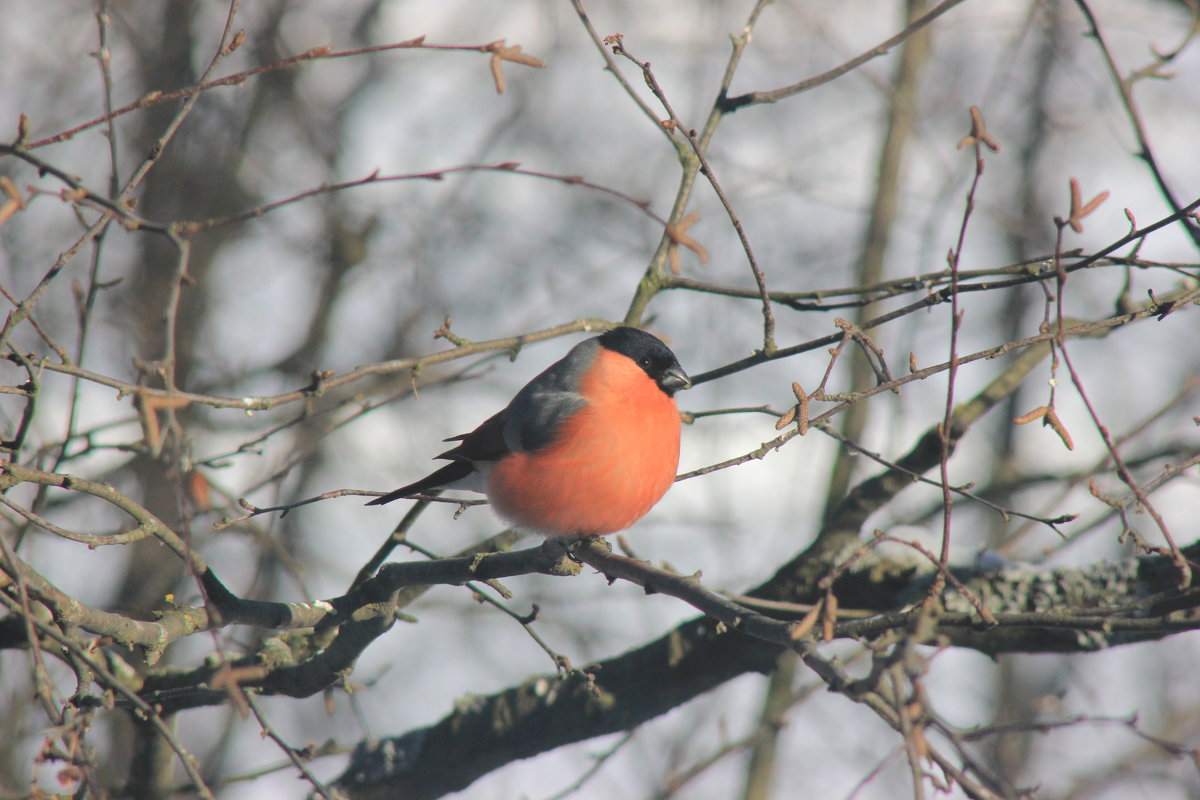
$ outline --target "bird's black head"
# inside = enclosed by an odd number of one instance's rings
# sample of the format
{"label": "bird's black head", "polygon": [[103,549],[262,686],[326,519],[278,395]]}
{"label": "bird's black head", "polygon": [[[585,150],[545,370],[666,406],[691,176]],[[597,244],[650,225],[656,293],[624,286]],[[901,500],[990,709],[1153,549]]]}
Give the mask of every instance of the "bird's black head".
{"label": "bird's black head", "polygon": [[605,348],[629,357],[669,396],[673,396],[677,390],[691,387],[691,381],[678,362],[674,354],[663,342],[653,335],[632,327],[618,327],[608,331],[599,337],[599,343]]}

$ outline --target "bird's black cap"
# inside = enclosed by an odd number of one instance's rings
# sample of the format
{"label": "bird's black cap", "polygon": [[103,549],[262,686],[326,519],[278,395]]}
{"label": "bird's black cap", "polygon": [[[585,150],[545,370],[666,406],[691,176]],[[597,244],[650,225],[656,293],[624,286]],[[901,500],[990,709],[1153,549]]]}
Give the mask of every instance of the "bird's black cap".
{"label": "bird's black cap", "polygon": [[680,365],[675,355],[665,343],[653,335],[632,327],[618,327],[608,331],[599,337],[598,341],[605,348],[629,357],[645,371],[667,395],[673,396],[676,391],[691,387],[691,381]]}

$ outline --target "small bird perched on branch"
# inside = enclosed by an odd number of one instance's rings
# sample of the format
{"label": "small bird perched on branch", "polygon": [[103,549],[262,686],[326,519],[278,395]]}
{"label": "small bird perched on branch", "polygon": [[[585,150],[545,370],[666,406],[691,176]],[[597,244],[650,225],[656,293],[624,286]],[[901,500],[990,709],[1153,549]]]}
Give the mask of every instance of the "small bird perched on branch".
{"label": "small bird perched on branch", "polygon": [[681,421],[673,395],[692,384],[670,349],[655,336],[631,327],[618,327],[579,344],[522,388],[508,405],[471,432],[445,440],[461,443],[436,457],[452,462],[422,479],[368,502],[371,506],[434,490],[459,488],[486,494],[496,513],[519,529],[544,535],[579,538],[609,534],[628,528],[651,509],[674,482],[679,458]]}

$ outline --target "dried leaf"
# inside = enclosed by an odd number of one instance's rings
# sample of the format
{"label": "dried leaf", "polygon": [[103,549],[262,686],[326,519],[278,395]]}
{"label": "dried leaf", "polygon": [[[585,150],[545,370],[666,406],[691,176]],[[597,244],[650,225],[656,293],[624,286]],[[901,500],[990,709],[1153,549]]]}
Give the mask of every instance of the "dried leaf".
{"label": "dried leaf", "polygon": [[157,416],[158,410],[174,410],[187,407],[192,402],[186,397],[154,394],[142,389],[135,393],[134,404],[138,411],[139,419],[143,429],[143,436],[152,453],[158,454],[161,448],[161,431]]}
{"label": "dried leaf", "polygon": [[12,201],[19,203],[23,203],[23,199],[19,190],[13,182],[6,176],[0,176],[0,191]]}
{"label": "dried leaf", "polygon": [[1048,406],[1042,406],[1014,419],[1013,422],[1019,425],[1023,425],[1041,418],[1045,416],[1050,410]]}
{"label": "dried leaf", "polygon": [[998,152],[1002,147],[988,134],[981,110],[976,106],[970,106],[969,111],[971,119],[971,132],[957,143],[956,149],[960,150],[977,142],[981,143],[993,152]]}
{"label": "dried leaf", "polygon": [[143,431],[143,438],[152,453],[158,453],[161,446],[161,434],[156,412],[146,401],[146,394],[138,393],[135,400],[135,404]]}
{"label": "dried leaf", "polygon": [[835,633],[835,628],[837,619],[838,603],[836,596],[832,592],[828,592],[825,596],[822,606],[822,634],[824,641],[828,642],[833,640]]}
{"label": "dried leaf", "polygon": [[491,53],[489,64],[495,86],[498,94],[503,94],[506,87],[506,81],[502,67],[502,62],[507,61],[533,67],[545,67],[547,62],[524,53],[520,45],[506,46],[503,39],[490,43],[481,49],[485,52]]}
{"label": "dried leaf", "polygon": [[820,600],[801,620],[790,627],[789,634],[790,638],[794,641],[810,635],[815,626],[820,614],[822,603]]}
{"label": "dried leaf", "polygon": [[1108,190],[1104,190],[1091,199],[1079,212],[1077,216],[1079,218],[1085,217],[1091,213],[1097,208],[1109,197],[1110,193]]}
{"label": "dried leaf", "polygon": [[171,410],[176,410],[186,408],[191,404],[191,400],[186,397],[175,395],[153,395],[147,398],[156,409]]}
{"label": "dried leaf", "polygon": [[801,437],[808,432],[810,419],[809,402],[808,396],[797,382],[793,382],[792,389],[798,400],[797,414],[798,432]]}
{"label": "dried leaf", "polygon": [[1070,213],[1068,221],[1073,230],[1077,233],[1081,233],[1083,229],[1081,224],[1075,218],[1075,213],[1080,204],[1080,190],[1078,181],[1073,177],[1069,179],[1070,203]]}
{"label": "dried leaf", "polygon": [[7,176],[0,176],[0,191],[8,198],[0,208],[0,226],[4,225],[18,210],[23,210],[25,206],[24,200],[19,190]]}
{"label": "dried leaf", "polygon": [[502,68],[502,58],[497,54],[493,52],[489,62],[492,75],[497,94],[503,94],[506,87],[505,79]]}
{"label": "dried leaf", "polygon": [[1069,178],[1070,190],[1070,214],[1067,222],[1074,232],[1083,233],[1083,227],[1080,221],[1098,208],[1108,197],[1110,193],[1106,190],[1095,196],[1085,204],[1081,202],[1081,190],[1077,179]]}
{"label": "dried leaf", "polygon": [[1059,436],[1068,450],[1073,450],[1073,442],[1068,432],[1053,408],[1051,408],[1046,412],[1043,424],[1051,427]]}
{"label": "dried leaf", "polygon": [[707,264],[709,259],[706,249],[687,233],[688,229],[699,219],[699,213],[691,212],[679,221],[667,225],[665,231],[671,242],[668,253],[672,274],[679,274],[680,270],[679,258],[676,252],[678,245],[682,245],[695,253],[702,264]]}
{"label": "dried leaf", "polygon": [[523,53],[520,45],[507,46],[500,45],[495,51],[496,55],[505,60],[524,65],[539,68],[547,66],[547,62],[541,59]]}

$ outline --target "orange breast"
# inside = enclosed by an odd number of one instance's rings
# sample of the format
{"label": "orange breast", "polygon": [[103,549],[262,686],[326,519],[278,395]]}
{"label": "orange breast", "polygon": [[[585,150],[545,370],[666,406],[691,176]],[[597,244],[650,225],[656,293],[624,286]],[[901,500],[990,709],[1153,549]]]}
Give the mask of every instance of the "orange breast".
{"label": "orange breast", "polygon": [[493,466],[487,478],[487,495],[497,513],[521,529],[548,535],[569,536],[603,535],[625,529],[644,516],[671,486],[677,471],[680,442],[680,420],[676,404],[633,362],[625,356],[601,349],[580,391],[589,403],[564,424],[555,442],[536,453],[513,453]]}

